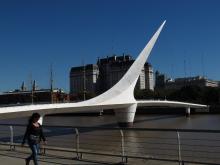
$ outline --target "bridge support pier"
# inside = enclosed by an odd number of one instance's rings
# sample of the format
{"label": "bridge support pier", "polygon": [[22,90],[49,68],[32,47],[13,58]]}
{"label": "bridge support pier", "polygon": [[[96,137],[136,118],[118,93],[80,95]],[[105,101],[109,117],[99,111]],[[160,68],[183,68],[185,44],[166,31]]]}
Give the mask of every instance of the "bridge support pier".
{"label": "bridge support pier", "polygon": [[120,109],[116,109],[114,110],[118,124],[121,127],[129,127],[133,126],[133,123],[136,111],[137,105],[138,104],[134,104],[130,106],[129,107]]}
{"label": "bridge support pier", "polygon": [[186,117],[189,117],[191,112],[191,108],[189,107],[187,107],[186,110]]}

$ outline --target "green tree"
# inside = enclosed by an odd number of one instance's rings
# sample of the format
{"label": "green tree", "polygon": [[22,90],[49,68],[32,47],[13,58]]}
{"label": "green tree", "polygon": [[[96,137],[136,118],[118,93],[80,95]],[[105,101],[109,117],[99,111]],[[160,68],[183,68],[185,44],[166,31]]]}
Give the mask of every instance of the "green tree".
{"label": "green tree", "polygon": [[154,97],[154,91],[146,89],[143,90],[137,89],[134,90],[134,95],[136,99],[153,99]]}
{"label": "green tree", "polygon": [[199,103],[201,102],[202,92],[201,88],[197,86],[187,86],[183,87],[179,90],[177,90],[170,94],[169,99],[174,100],[182,101],[193,102]]}
{"label": "green tree", "polygon": [[219,99],[220,95],[219,90],[218,88],[206,87],[208,88],[204,88],[202,100],[205,104],[214,105],[220,104],[219,103]]}

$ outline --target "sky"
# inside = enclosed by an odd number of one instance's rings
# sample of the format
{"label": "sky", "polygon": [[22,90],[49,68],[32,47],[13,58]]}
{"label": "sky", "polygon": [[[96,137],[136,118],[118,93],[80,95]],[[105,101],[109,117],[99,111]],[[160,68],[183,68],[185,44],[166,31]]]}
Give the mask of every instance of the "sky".
{"label": "sky", "polygon": [[220,56],[220,0],[36,0],[0,0],[0,92],[16,89],[20,87],[24,80],[29,87],[31,79],[35,80],[40,88],[49,88],[49,81],[50,65],[52,64],[54,72],[54,85],[59,88],[69,91],[69,71],[72,66],[78,66],[84,63],[95,63],[98,57],[102,58],[108,56],[115,55],[129,54],[136,58],[153,34],[164,20],[168,20],[148,60],[152,64],[154,71],[158,70],[162,73],[174,78],[188,76],[204,75],[213,80],[220,80],[219,66]]}

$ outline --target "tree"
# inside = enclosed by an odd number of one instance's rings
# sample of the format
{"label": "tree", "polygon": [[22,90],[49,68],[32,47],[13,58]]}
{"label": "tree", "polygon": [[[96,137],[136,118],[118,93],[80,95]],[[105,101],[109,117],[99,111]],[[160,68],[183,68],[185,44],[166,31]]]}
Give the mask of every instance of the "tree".
{"label": "tree", "polygon": [[205,104],[214,105],[215,105],[219,104],[219,100],[220,96],[219,90],[217,88],[207,87],[208,88],[204,88],[202,100]]}
{"label": "tree", "polygon": [[136,99],[153,99],[154,97],[154,91],[146,89],[143,90],[137,89],[134,90],[134,95]]}
{"label": "tree", "polygon": [[179,90],[177,90],[170,94],[169,99],[174,100],[182,101],[193,102],[199,103],[201,102],[202,92],[201,88],[197,86],[187,86],[183,87]]}

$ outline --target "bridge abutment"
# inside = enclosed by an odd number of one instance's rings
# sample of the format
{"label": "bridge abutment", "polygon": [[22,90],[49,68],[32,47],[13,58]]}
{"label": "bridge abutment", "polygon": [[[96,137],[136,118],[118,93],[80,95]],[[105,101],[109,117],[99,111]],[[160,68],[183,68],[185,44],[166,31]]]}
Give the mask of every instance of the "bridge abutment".
{"label": "bridge abutment", "polygon": [[130,106],[129,107],[120,109],[116,109],[114,110],[118,124],[121,127],[129,127],[133,126],[134,119],[136,111],[137,105],[138,104],[134,104]]}

